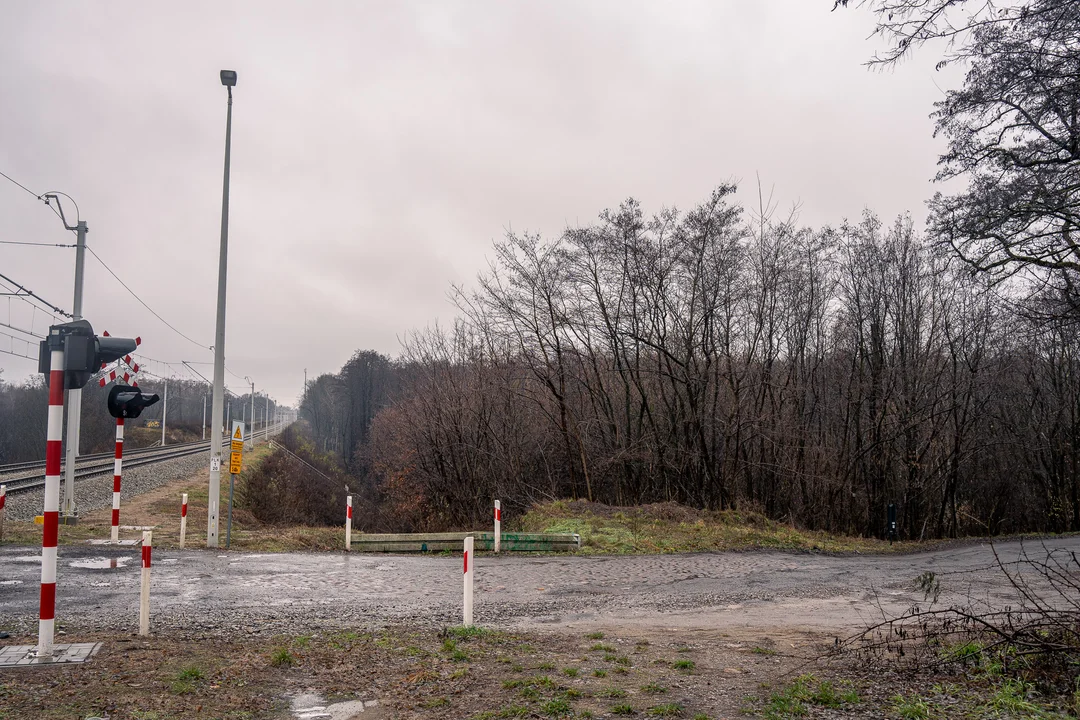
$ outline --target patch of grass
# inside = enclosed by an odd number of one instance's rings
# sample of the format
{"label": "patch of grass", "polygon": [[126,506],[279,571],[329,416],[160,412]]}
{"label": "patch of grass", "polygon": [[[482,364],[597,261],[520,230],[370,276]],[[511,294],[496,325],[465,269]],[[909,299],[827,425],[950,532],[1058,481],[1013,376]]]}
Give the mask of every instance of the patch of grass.
{"label": "patch of grass", "polygon": [[627,697],[627,691],[617,688],[607,688],[609,689],[602,690],[595,693],[596,697],[610,698],[615,699]]}
{"label": "patch of grass", "polygon": [[511,670],[514,672],[523,672],[524,670],[524,666],[518,663],[515,663],[511,665]]}
{"label": "patch of grass", "polygon": [[603,660],[606,662],[614,662],[618,657],[613,653],[608,653],[604,655]]}
{"label": "patch of grass", "polygon": [[583,697],[583,693],[579,690],[571,688],[564,691],[563,694],[564,697],[570,700],[579,699]]}
{"label": "patch of grass", "polygon": [[970,662],[975,665],[981,664],[983,657],[983,646],[976,642],[966,642],[944,649],[942,652],[945,658],[951,660],[960,662],[966,664]]}
{"label": "patch of grass", "polygon": [[562,670],[563,674],[570,678],[574,678],[578,677],[579,673],[579,668],[573,667],[567,667]]}
{"label": "patch of grass", "polygon": [[446,638],[443,642],[442,647],[445,652],[454,652],[457,648],[457,642],[450,638]]}
{"label": "patch of grass", "polygon": [[310,635],[300,635],[293,639],[292,644],[299,648],[306,648],[309,646],[312,636]]}
{"label": "patch of grass", "polygon": [[607,676],[607,671],[603,669],[596,669],[593,671],[593,675],[598,678],[603,678]]}
{"label": "patch of grass", "polygon": [[527,681],[523,679],[507,679],[502,682],[503,689],[515,689],[526,685]]}
{"label": "patch of grass", "polygon": [[540,687],[548,689],[552,689],[556,687],[555,682],[547,675],[533,677],[529,682],[533,687]]}
{"label": "patch of grass", "polygon": [[903,542],[890,544],[882,540],[846,537],[802,530],[769,519],[760,513],[730,510],[720,511],[699,510],[673,503],[667,503],[630,507],[616,507],[579,500],[563,500],[534,505],[521,519],[523,531],[579,533],[583,553],[661,553],[711,551],[727,549],[770,548],[840,552],[885,553],[908,550],[913,543]]}
{"label": "patch of grass", "polygon": [[905,720],[927,720],[931,717],[932,709],[931,705],[924,699],[916,695],[908,697],[901,695],[897,695],[892,698],[892,710]]}
{"label": "patch of grass", "polygon": [[707,715],[703,713],[699,713],[694,716],[693,720],[711,720],[708,715]]}
{"label": "patch of grass", "polygon": [[588,639],[593,640],[600,640],[604,639],[605,635],[603,632],[592,632],[584,636]]}
{"label": "patch of grass", "polygon": [[609,653],[615,653],[615,648],[609,645],[598,643],[591,646],[590,650],[593,651]]}
{"label": "patch of grass", "polygon": [[617,666],[612,668],[612,672],[616,674],[623,675],[630,673],[629,672],[628,668],[623,666]]}
{"label": "patch of grass", "polygon": [[566,699],[561,698],[557,698],[551,700],[542,706],[541,710],[545,714],[551,717],[560,717],[572,714],[573,712],[571,705]]}
{"label": "patch of grass", "polygon": [[1044,717],[1043,709],[1026,699],[1031,686],[1022,680],[1016,679],[1009,679],[1000,684],[984,707],[997,713],[1007,716],[1024,717]]}
{"label": "patch of grass", "polygon": [[540,696],[540,692],[536,688],[530,687],[525,687],[520,690],[520,696],[525,699],[530,700],[537,700]]}
{"label": "patch of grass", "polygon": [[679,653],[684,653],[691,652],[693,648],[686,646],[682,646],[675,650]]}
{"label": "patch of grass", "polygon": [[463,667],[450,674],[450,679],[455,680],[460,679],[464,677],[468,674],[468,667]]}
{"label": "patch of grass", "polygon": [[621,656],[616,658],[614,662],[618,665],[626,666],[630,666],[632,663],[629,657],[625,656]]}
{"label": "patch of grass", "polygon": [[646,714],[655,717],[678,717],[682,715],[683,711],[683,707],[676,703],[668,703],[651,707],[645,711]]}
{"label": "patch of grass", "polygon": [[626,716],[633,715],[634,713],[633,707],[629,704],[623,704],[613,705],[610,709],[611,714]]}
{"label": "patch of grass", "polygon": [[476,626],[454,626],[445,629],[446,634],[457,638],[466,640],[469,639],[480,638],[491,635],[492,631]]}
{"label": "patch of grass", "polygon": [[548,661],[538,664],[538,669],[543,670],[555,670],[556,668],[555,663]]}
{"label": "patch of grass", "polygon": [[467,653],[463,650],[457,649],[449,656],[451,661],[456,662],[465,662],[469,661],[469,657]]}
{"label": "patch of grass", "polygon": [[170,683],[170,690],[175,694],[186,694],[194,691],[199,684],[205,680],[205,674],[202,669],[197,666],[188,666],[175,674]]}
{"label": "patch of grass", "polygon": [[428,709],[446,708],[450,705],[449,699],[445,697],[439,697],[426,700],[420,703],[421,707]]}
{"label": "patch of grass", "polygon": [[277,667],[287,667],[295,664],[295,658],[286,647],[279,647],[271,654],[270,661],[270,665]]}
{"label": "patch of grass", "polygon": [[674,662],[673,666],[676,670],[689,671],[693,671],[696,666],[694,661],[685,659]]}
{"label": "patch of grass", "polygon": [[641,689],[643,692],[651,694],[662,694],[668,692],[667,688],[656,683],[649,683],[649,684],[642,686]]}
{"label": "patch of grass", "polygon": [[751,649],[752,653],[765,656],[774,656],[778,653],[775,650],[768,648],[756,646]]}

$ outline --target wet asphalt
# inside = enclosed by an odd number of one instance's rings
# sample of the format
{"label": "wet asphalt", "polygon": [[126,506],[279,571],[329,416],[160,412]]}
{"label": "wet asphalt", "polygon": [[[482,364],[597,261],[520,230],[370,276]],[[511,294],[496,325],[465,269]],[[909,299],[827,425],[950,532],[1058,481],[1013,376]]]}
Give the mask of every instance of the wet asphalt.
{"label": "wet asphalt", "polygon": [[[1015,561],[1025,549],[1032,557],[1046,557],[1045,548],[1063,552],[1080,551],[1080,537],[1039,541],[965,544],[914,554],[879,556],[842,556],[764,551],[635,556],[537,556],[480,554],[476,560],[476,623],[497,626],[590,626],[641,625],[656,628],[745,628],[835,631],[855,630],[878,618],[929,602],[914,580],[927,570],[936,574],[940,583],[939,605],[974,602],[995,608],[1015,603],[1016,595],[995,562],[994,549],[1005,562]],[[237,633],[254,635],[307,632],[336,627],[398,625],[436,626],[459,623],[463,582],[460,556],[293,553],[265,554],[192,550],[154,550],[152,576],[152,627],[200,634]],[[62,629],[131,631],[137,627],[140,571],[139,548],[82,547],[68,546],[59,548],[57,622]],[[8,546],[0,548],[0,629],[15,633],[32,632],[38,616],[40,549]]]}

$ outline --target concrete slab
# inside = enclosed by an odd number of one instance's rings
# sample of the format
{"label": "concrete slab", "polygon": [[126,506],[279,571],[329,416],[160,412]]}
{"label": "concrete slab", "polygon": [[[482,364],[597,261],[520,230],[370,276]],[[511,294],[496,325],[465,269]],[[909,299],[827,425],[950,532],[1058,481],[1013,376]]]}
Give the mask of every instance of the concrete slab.
{"label": "concrete slab", "polygon": [[100,650],[101,643],[72,643],[54,645],[52,656],[46,657],[38,657],[36,653],[37,647],[33,645],[13,646],[6,646],[0,647],[0,668],[58,664],[69,664],[86,662]]}
{"label": "concrete slab", "polygon": [[132,546],[141,545],[142,539],[122,540],[115,542],[110,540],[90,539],[86,540],[87,544],[96,545]]}

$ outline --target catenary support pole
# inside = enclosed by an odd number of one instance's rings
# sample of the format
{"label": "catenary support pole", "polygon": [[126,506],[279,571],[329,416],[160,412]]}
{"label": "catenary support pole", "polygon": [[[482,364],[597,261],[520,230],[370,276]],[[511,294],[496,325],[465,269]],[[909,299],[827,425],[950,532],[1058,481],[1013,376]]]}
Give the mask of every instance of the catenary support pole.
{"label": "catenary support pole", "polygon": [[188,505],[188,494],[183,492],[182,497],[180,528],[179,544],[180,548],[184,548],[186,536],[186,528]]}
{"label": "catenary support pole", "polygon": [[494,500],[494,552],[499,554],[501,547],[501,504],[500,500]]}
{"label": "catenary support pole", "polygon": [[352,521],[353,515],[353,500],[350,494],[347,498],[347,508],[345,528],[345,550],[350,552],[351,548]]}
{"label": "catenary support pole", "polygon": [[231,536],[232,514],[234,495],[235,474],[231,473],[229,475],[229,492],[227,514],[227,529],[226,548],[231,549]]}
{"label": "catenary support pole", "polygon": [[[66,453],[63,511],[64,519],[77,517],[77,508],[74,497],[74,476],[76,461],[79,451],[79,442],[81,426],[81,410],[82,388],[66,390],[67,413],[68,411]],[[81,320],[82,314],[86,236],[88,229],[86,222],[78,221],[76,225],[76,256],[72,320]]]}
{"label": "catenary support pole", "polygon": [[202,440],[206,440],[206,397],[204,393],[203,402],[202,430]]}
{"label": "catenary support pole", "polygon": [[[232,87],[229,84],[225,147],[219,261],[214,363],[211,439],[211,456],[209,476],[207,547],[218,547],[221,466],[222,462],[222,423],[224,399],[224,374],[228,241],[230,159],[231,145]],[[231,82],[235,83],[235,73]]]}
{"label": "catenary support pole", "polygon": [[144,636],[149,635],[150,607],[150,580],[152,545],[152,531],[144,531],[142,543],[142,558],[140,604],[139,635]]}
{"label": "catenary support pole", "polygon": [[45,490],[44,494],[41,580],[39,610],[39,632],[37,654],[41,657],[51,657],[53,647],[55,612],[59,497],[64,403],[64,352],[62,348],[63,337],[50,336],[47,347],[51,350],[50,361]]}
{"label": "catenary support pole", "polygon": [[115,543],[119,541],[118,533],[119,525],[123,448],[124,434],[124,418],[116,418],[116,426],[113,487],[111,533],[111,541]]}
{"label": "catenary support pole", "polygon": [[167,416],[168,394],[168,381],[164,380],[164,393],[163,408],[161,426],[161,445],[163,448],[166,444],[166,426]]}
{"label": "catenary support pole", "polygon": [[6,498],[6,485],[0,484],[0,542],[3,538],[4,521]]}
{"label": "catenary support pole", "polygon": [[470,628],[473,624],[473,602],[474,540],[473,536],[469,536],[464,539],[464,584],[463,625]]}

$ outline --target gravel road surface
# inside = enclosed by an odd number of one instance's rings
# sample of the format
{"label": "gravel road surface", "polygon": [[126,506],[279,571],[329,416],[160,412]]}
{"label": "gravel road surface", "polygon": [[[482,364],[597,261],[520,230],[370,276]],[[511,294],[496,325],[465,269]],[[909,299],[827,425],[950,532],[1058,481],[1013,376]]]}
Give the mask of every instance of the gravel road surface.
{"label": "gravel road surface", "polygon": [[[995,562],[991,544],[958,545],[919,554],[845,557],[765,551],[651,556],[478,556],[476,563],[476,622],[483,625],[593,627],[642,625],[657,628],[812,630],[839,633],[856,629],[886,613],[898,613],[925,600],[914,579],[928,569],[941,578],[941,605],[972,597],[996,607],[1016,602],[1014,594]],[[459,623],[463,573],[459,556],[225,553],[205,550],[154,551],[152,583],[152,627],[202,633],[295,634],[336,626],[402,623],[429,626]],[[66,547],[59,548],[57,616],[59,625],[84,630],[130,631],[137,626],[140,563],[138,548]],[[37,624],[40,550],[9,546],[0,549],[0,629],[30,633]],[[1016,560],[1024,547],[1035,557],[1046,557],[1043,548],[1080,552],[1080,537],[996,544],[1001,560]]]}

